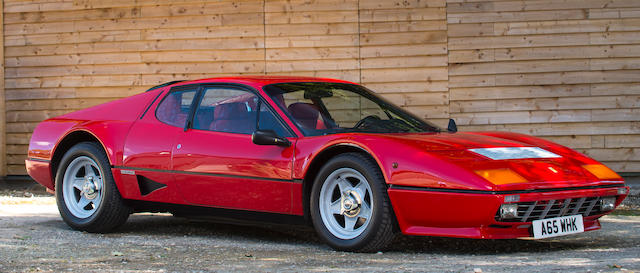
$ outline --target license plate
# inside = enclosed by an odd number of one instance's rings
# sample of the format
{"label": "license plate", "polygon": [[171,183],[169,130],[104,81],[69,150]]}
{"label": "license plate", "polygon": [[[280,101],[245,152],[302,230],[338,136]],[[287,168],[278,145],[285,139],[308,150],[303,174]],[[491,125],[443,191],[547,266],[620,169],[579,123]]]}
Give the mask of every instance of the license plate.
{"label": "license plate", "polygon": [[536,220],[532,222],[533,234],[536,239],[553,237],[571,234],[584,232],[583,218],[582,215],[571,215],[573,216],[568,216],[544,219],[540,220]]}

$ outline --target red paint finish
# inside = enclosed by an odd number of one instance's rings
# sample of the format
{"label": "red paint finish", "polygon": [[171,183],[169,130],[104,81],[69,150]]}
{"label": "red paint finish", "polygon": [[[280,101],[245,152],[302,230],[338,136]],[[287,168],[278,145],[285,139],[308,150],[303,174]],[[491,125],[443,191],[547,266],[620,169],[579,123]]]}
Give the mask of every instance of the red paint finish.
{"label": "red paint finish", "polygon": [[[390,187],[388,193],[399,225],[404,234],[477,238],[513,238],[530,236],[526,223],[497,223],[494,217],[504,198],[502,191],[540,190],[591,186],[596,187],[615,184],[620,187],[528,193],[520,195],[521,202],[591,196],[618,196],[617,205],[627,196],[616,194],[623,182],[621,178],[601,180],[581,166],[598,162],[568,148],[536,137],[508,132],[408,133],[379,134],[349,133],[305,137],[282,110],[262,89],[265,85],[288,82],[322,82],[349,83],[338,80],[303,77],[248,76],[209,79],[183,82],[47,120],[39,124],[32,135],[26,164],[28,173],[37,181],[50,189],[54,189],[51,165],[54,154],[64,152],[59,144],[69,135],[82,131],[96,138],[107,153],[120,194],[126,199],[302,215],[306,206],[303,189],[311,187],[300,182],[314,180],[309,174],[309,169],[323,152],[337,147],[346,146],[371,156],[379,166],[386,182]],[[250,134],[225,133],[177,127],[157,121],[155,109],[172,87],[210,83],[243,85],[263,98],[294,134],[290,147],[253,145]],[[488,147],[539,147],[562,156],[558,158],[505,160],[492,160],[468,150]],[[474,172],[489,169],[509,169],[529,182],[495,185]],[[138,181],[140,177],[164,184],[163,188],[147,194],[141,193]],[[585,218],[585,230],[600,229],[597,215]]]}
{"label": "red paint finish", "polygon": [[54,189],[54,183],[50,169],[49,163],[40,161],[26,159],[25,163],[27,171],[33,179],[44,186],[48,189]]}
{"label": "red paint finish", "polygon": [[[219,207],[283,213],[291,213],[291,192],[293,184],[291,180],[291,164],[295,145],[285,148],[277,146],[264,146],[252,144],[251,135],[200,130],[189,130],[181,133],[173,149],[173,169],[175,173],[176,181],[187,203]],[[290,140],[295,143],[295,138]]]}
{"label": "red paint finish", "polygon": [[[500,222],[495,220],[496,213],[503,202],[505,195],[501,194],[485,194],[438,192],[398,189],[390,188],[388,192],[400,227],[403,233],[409,235],[446,236],[470,238],[515,238],[532,236],[528,230],[531,222]],[[520,194],[520,202],[524,202],[598,196],[617,196],[616,207],[627,196],[617,194],[618,188],[609,188],[605,189],[573,190],[550,192]],[[600,227],[596,220],[603,215],[585,216],[585,232],[589,228],[596,229]],[[494,227],[490,225],[501,225],[502,227]]]}

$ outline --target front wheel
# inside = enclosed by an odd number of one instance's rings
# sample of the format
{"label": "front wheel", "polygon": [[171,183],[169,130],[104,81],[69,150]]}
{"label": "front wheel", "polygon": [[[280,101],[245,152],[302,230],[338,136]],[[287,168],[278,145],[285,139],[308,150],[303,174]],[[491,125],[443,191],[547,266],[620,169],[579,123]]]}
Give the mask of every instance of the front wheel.
{"label": "front wheel", "polygon": [[311,213],[314,226],[318,234],[332,247],[339,250],[365,252],[377,251],[387,246],[394,237],[393,227],[394,219],[384,180],[380,171],[375,162],[369,158],[357,153],[346,153],[333,158],[321,169],[313,185],[311,197]]}
{"label": "front wheel", "polygon": [[62,218],[70,227],[79,230],[91,232],[108,232],[123,224],[127,219],[131,210],[124,202],[116,187],[107,156],[97,144],[92,142],[83,142],[72,147],[63,157],[56,176],[56,202]]}

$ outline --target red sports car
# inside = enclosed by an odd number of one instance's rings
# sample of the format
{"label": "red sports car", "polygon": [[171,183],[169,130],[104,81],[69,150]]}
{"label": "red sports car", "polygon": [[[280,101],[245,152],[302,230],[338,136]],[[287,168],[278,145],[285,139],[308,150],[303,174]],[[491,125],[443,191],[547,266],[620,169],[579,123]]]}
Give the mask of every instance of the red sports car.
{"label": "red sports car", "polygon": [[612,211],[629,194],[624,180],[613,171],[596,161],[566,147],[527,135],[503,132],[457,132],[453,121],[445,131],[386,101],[360,85],[340,80],[300,77],[255,77],[220,78],[165,83],[140,94],[46,120],[38,125],[31,138],[26,166],[30,176],[54,192],[63,220],[74,229],[92,232],[108,232],[123,224],[131,213],[143,211],[166,211],[182,216],[251,220],[313,225],[319,236],[336,249],[354,251],[377,251],[389,243],[397,232],[410,235],[441,236],[472,238],[543,238],[600,229],[598,218]]}

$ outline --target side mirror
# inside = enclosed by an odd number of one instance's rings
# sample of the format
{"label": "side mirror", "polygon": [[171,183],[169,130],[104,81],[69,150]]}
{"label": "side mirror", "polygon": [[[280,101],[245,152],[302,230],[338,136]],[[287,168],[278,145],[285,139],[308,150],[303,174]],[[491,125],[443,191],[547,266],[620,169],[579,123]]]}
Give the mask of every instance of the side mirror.
{"label": "side mirror", "polygon": [[285,147],[291,146],[291,142],[285,138],[279,136],[272,130],[256,130],[252,135],[252,143],[259,145],[275,145]]}
{"label": "side mirror", "polygon": [[458,131],[457,128],[457,126],[454,120],[450,118],[447,130],[452,133],[454,133]]}

